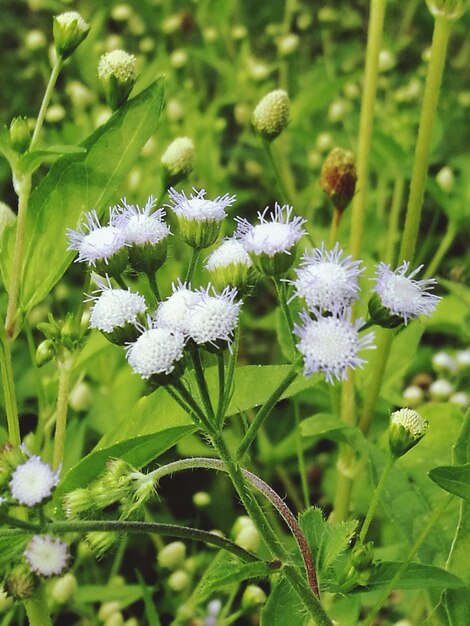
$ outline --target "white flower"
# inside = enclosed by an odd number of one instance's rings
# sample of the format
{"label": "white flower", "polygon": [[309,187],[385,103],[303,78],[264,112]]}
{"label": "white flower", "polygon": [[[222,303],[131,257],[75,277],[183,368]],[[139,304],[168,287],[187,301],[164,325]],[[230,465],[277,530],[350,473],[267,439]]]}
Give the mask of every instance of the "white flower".
{"label": "white flower", "polygon": [[203,189],[199,191],[192,189],[195,193],[190,195],[189,200],[184,191],[178,192],[173,188],[170,188],[168,192],[173,204],[168,205],[176,215],[189,221],[203,222],[212,221],[219,222],[223,220],[226,215],[225,209],[235,203],[236,197],[227,195],[217,197],[213,200],[205,199],[206,191]]}
{"label": "white flower", "polygon": [[69,240],[68,250],[78,250],[77,262],[85,261],[94,266],[97,261],[103,261],[107,264],[110,257],[123,248],[126,244],[125,235],[123,231],[115,226],[101,226],[98,216],[94,209],[86,214],[86,224],[82,224],[78,230],[67,229],[67,233]]}
{"label": "white flower", "polygon": [[300,338],[297,347],[304,358],[304,375],[308,376],[316,372],[323,372],[327,382],[334,383],[333,378],[340,380],[346,379],[348,368],[362,367],[365,361],[357,354],[364,349],[374,349],[373,340],[374,336],[372,332],[360,337],[358,331],[364,320],[358,319],[353,324],[350,320],[350,311],[340,313],[336,311],[332,316],[322,317],[320,311],[314,309],[313,312],[318,319],[312,319],[307,312],[303,311],[300,315],[303,325],[294,324],[294,332]]}
{"label": "white flower", "polygon": [[272,257],[279,253],[291,254],[291,250],[300,239],[307,232],[301,227],[307,220],[297,216],[291,220],[291,216],[293,208],[287,205],[281,206],[276,202],[274,211],[269,213],[269,220],[265,217],[270,208],[267,206],[263,212],[258,212],[258,216],[260,224],[254,226],[245,219],[238,217],[234,219],[238,222],[238,227],[236,235],[240,240],[247,251],[256,255],[264,254]]}
{"label": "white flower", "polygon": [[233,237],[224,240],[208,257],[206,263],[206,267],[210,272],[222,267],[226,267],[231,264],[244,265],[248,267],[252,266],[251,258],[240,241]]}
{"label": "white flower", "polygon": [[428,427],[428,421],[413,409],[407,408],[403,408],[392,413],[390,418],[391,422],[391,425],[400,426],[404,428],[411,437],[415,439],[422,438]]}
{"label": "white flower", "polygon": [[186,323],[191,304],[192,306],[200,297],[199,293],[191,290],[190,285],[187,286],[179,280],[177,285],[172,285],[173,294],[164,301],[159,304],[155,317],[156,325],[185,332],[186,328]]}
{"label": "white flower", "polygon": [[110,333],[117,327],[122,327],[129,323],[134,325],[138,320],[138,315],[145,313],[147,307],[143,296],[137,293],[133,293],[129,290],[117,289],[113,289],[108,279],[108,284],[95,279],[100,288],[99,292],[100,296],[91,296],[88,300],[94,301],[90,316],[90,327],[105,332]]}
{"label": "white flower", "polygon": [[123,206],[117,206],[113,208],[111,216],[110,225],[119,228],[124,232],[126,244],[157,244],[170,234],[170,229],[163,219],[166,211],[162,208],[157,210],[151,214],[151,211],[155,204],[156,200],[150,196],[145,207],[141,209],[138,205],[127,204],[126,199],[122,199]]}
{"label": "white flower", "polygon": [[58,538],[54,538],[48,535],[41,536],[36,534],[28,544],[26,549],[24,555],[32,571],[40,575],[47,577],[61,574],[66,567],[69,555],[68,550],[68,546]]}
{"label": "white flower", "polygon": [[135,81],[137,73],[136,64],[136,57],[123,50],[118,49],[102,55],[99,61],[98,68],[98,75],[103,80],[109,80],[113,76],[120,82],[124,82]]}
{"label": "white flower", "polygon": [[39,456],[31,456],[26,462],[16,467],[12,475],[9,485],[12,497],[20,503],[31,507],[41,502],[51,496],[53,490],[58,483],[59,479],[59,472],[54,472],[50,466],[42,461]]}
{"label": "white flower", "polygon": [[405,325],[409,320],[422,315],[430,316],[441,298],[427,291],[436,283],[436,279],[413,280],[414,276],[422,269],[422,265],[406,276],[410,263],[405,261],[393,272],[388,265],[381,263],[377,266],[376,284],[371,291],[377,292],[383,306],[393,314],[403,318]]}
{"label": "white flower", "polygon": [[297,278],[293,283],[296,295],[303,298],[306,302],[308,307],[326,311],[331,311],[341,308],[347,308],[357,299],[359,290],[358,278],[363,270],[360,266],[362,261],[354,261],[351,255],[343,257],[344,251],[339,249],[338,242],[331,251],[326,251],[323,242],[320,248],[316,248],[309,254],[305,253],[302,258],[301,268],[296,270]]}
{"label": "white flower", "polygon": [[147,379],[156,374],[170,374],[174,369],[176,364],[183,356],[185,341],[184,335],[180,331],[161,327],[156,327],[144,331],[140,336],[135,343],[128,344],[127,349],[127,359],[134,372],[140,375],[143,379]]}
{"label": "white flower", "polygon": [[217,341],[231,342],[233,333],[237,325],[241,302],[234,302],[238,289],[227,287],[218,295],[212,287],[213,296],[209,295],[211,288],[210,284],[206,289],[198,290],[199,298],[190,305],[185,329],[188,335],[198,344],[210,343],[216,345]]}

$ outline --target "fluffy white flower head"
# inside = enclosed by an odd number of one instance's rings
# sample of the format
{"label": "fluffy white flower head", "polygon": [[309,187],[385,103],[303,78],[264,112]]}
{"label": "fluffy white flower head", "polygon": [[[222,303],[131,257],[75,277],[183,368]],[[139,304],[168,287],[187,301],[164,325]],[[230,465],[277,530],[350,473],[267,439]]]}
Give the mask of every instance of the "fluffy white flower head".
{"label": "fluffy white flower head", "polygon": [[64,12],[54,17],[62,26],[67,27],[76,22],[76,27],[79,31],[83,32],[87,32],[90,28],[88,24],[78,12],[74,11],[70,11],[68,12]]}
{"label": "fluffy white flower head", "polygon": [[28,544],[26,549],[24,555],[32,571],[39,575],[47,577],[61,574],[66,567],[69,555],[68,550],[68,546],[58,538],[54,538],[48,535],[35,535]]}
{"label": "fluffy white flower head", "polygon": [[300,338],[297,347],[304,358],[304,375],[308,376],[317,372],[323,372],[327,382],[333,383],[335,378],[339,380],[346,380],[348,368],[362,367],[365,361],[358,354],[361,350],[376,348],[373,344],[374,334],[372,332],[360,337],[357,330],[362,326],[363,320],[359,319],[353,324],[350,320],[350,311],[340,313],[336,311],[332,316],[322,318],[320,310],[312,310],[317,319],[312,319],[307,312],[303,311],[300,315],[303,325],[294,324],[294,332]]}
{"label": "fluffy white flower head", "polygon": [[177,362],[183,357],[183,353],[185,342],[185,336],[179,331],[161,327],[156,327],[144,331],[140,336],[135,343],[127,345],[127,359],[134,372],[140,375],[143,379],[147,379],[156,374],[170,374],[174,369]]}
{"label": "fluffy white flower head", "polygon": [[98,74],[101,79],[108,80],[111,76],[115,76],[119,82],[123,82],[134,81],[137,75],[136,62],[136,57],[123,50],[118,49],[102,55],[98,65]]}
{"label": "fluffy white flower head", "polygon": [[108,284],[95,279],[100,288],[97,293],[101,295],[92,296],[88,299],[95,301],[90,313],[90,327],[95,328],[101,331],[110,333],[117,327],[123,327],[126,323],[136,324],[138,315],[144,313],[147,309],[144,297],[137,293],[133,293],[129,290],[117,289],[113,289],[108,279]]}
{"label": "fluffy white flower head", "polygon": [[74,250],[78,251],[77,262],[85,261],[94,266],[98,260],[103,260],[106,264],[107,260],[126,245],[125,235],[123,231],[115,226],[101,226],[98,216],[94,209],[86,214],[86,223],[81,225],[78,230],[67,229],[67,234],[69,239],[68,250]]}
{"label": "fluffy white flower head", "polygon": [[[210,343],[214,344],[218,341],[224,341],[231,342],[233,333],[237,324],[241,303],[235,301],[238,289],[227,287],[218,295],[210,285],[205,289],[198,290],[199,297],[190,307],[186,323],[186,333],[198,344]],[[209,295],[211,290],[214,295]]]}
{"label": "fluffy white flower head", "polygon": [[237,200],[235,196],[224,195],[211,200],[205,198],[206,191],[203,189],[199,191],[192,189],[196,193],[190,195],[189,200],[184,191],[178,192],[173,188],[170,188],[168,193],[172,202],[168,207],[171,208],[176,215],[187,220],[201,222],[212,221],[219,222],[223,220],[226,215],[225,209],[233,204]]}
{"label": "fluffy white flower head", "polygon": [[326,311],[332,311],[338,308],[344,309],[348,307],[357,299],[359,290],[358,278],[363,270],[360,266],[362,261],[354,261],[350,255],[344,257],[344,251],[340,249],[337,242],[332,251],[326,251],[323,242],[320,248],[316,248],[309,254],[305,253],[302,258],[302,267],[296,270],[297,278],[293,283],[295,287],[295,294],[304,299],[308,307]]}
{"label": "fluffy white flower head", "polygon": [[155,317],[156,325],[185,332],[186,328],[186,323],[190,308],[200,297],[199,293],[191,290],[190,286],[179,281],[176,285],[172,284],[172,294],[164,301],[159,304]]}
{"label": "fluffy white flower head", "polygon": [[232,237],[224,240],[217,249],[212,252],[207,259],[206,263],[206,267],[210,272],[222,267],[226,267],[231,264],[240,265],[244,265],[248,267],[252,267],[252,262],[250,257],[243,245],[238,239]]}
{"label": "fluffy white flower head", "polygon": [[306,220],[297,216],[291,218],[293,207],[286,205],[282,206],[276,203],[274,211],[270,212],[267,218],[269,206],[262,212],[258,212],[259,224],[254,226],[245,219],[239,217],[235,218],[238,224],[236,235],[240,240],[247,251],[256,255],[264,254],[272,257],[279,253],[290,254],[291,250],[306,232],[302,227]]}
{"label": "fluffy white flower head", "polygon": [[376,283],[372,290],[378,294],[383,305],[393,314],[402,317],[405,323],[420,315],[430,316],[441,298],[427,291],[436,283],[435,279],[416,280],[412,278],[422,269],[422,264],[406,277],[409,267],[409,262],[405,261],[393,272],[388,265],[381,263],[377,266]]}
{"label": "fluffy white flower head", "polygon": [[110,223],[123,231],[125,235],[125,240],[127,244],[157,244],[170,234],[170,229],[163,219],[166,211],[162,208],[150,213],[155,204],[156,200],[150,196],[144,208],[127,203],[125,198],[121,201],[123,206],[117,206],[113,208]]}
{"label": "fluffy white flower head", "polygon": [[59,473],[52,470],[51,466],[41,460],[39,456],[31,456],[26,462],[16,467],[9,483],[10,490],[12,497],[21,504],[31,507],[36,505],[51,496],[53,490],[58,483],[59,479]]}
{"label": "fluffy white flower head", "polygon": [[429,422],[413,409],[407,408],[403,408],[397,411],[396,411],[391,414],[391,424],[401,426],[414,438],[421,438],[426,432]]}

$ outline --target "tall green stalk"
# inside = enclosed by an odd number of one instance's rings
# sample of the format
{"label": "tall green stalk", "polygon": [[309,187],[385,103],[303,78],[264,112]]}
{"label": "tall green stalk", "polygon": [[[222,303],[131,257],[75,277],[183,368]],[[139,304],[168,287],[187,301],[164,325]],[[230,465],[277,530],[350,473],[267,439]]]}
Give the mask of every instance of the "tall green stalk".
{"label": "tall green stalk", "polygon": [[31,596],[26,600],[24,602],[25,607],[30,626],[52,626],[52,622],[50,616],[44,583],[40,583]]}
{"label": "tall green stalk", "polygon": [[75,359],[68,351],[64,356],[58,358],[59,385],[57,402],[56,421],[56,426],[54,442],[53,467],[56,471],[61,464],[63,459],[65,439],[68,407],[68,400],[72,373]]}

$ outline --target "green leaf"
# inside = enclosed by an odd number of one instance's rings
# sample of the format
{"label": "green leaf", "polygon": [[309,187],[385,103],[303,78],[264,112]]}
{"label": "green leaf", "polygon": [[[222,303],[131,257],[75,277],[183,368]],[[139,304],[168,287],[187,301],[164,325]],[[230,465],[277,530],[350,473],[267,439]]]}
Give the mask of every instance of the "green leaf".
{"label": "green leaf", "polygon": [[285,580],[281,578],[276,583],[268,598],[266,604],[261,612],[261,617],[260,626],[285,626],[289,625],[296,626],[305,626],[310,622],[310,618],[305,615],[305,610],[297,595],[289,584]]}
{"label": "green leaf", "polygon": [[[396,585],[396,589],[427,589],[431,588],[448,589],[457,589],[465,586],[464,582],[459,578],[453,574],[441,568],[429,565],[418,563],[411,563],[400,578]],[[401,562],[382,562],[374,567],[366,587],[364,590],[369,591],[388,586],[391,581],[400,567]]]}
{"label": "green leaf", "polygon": [[[124,439],[129,439],[138,435],[146,435],[155,431],[157,426],[160,431],[162,424],[178,426],[192,424],[191,419],[169,395],[164,388],[159,388],[150,395],[139,400],[131,414],[113,430],[104,436],[100,442],[99,446],[108,446]],[[266,401],[284,378],[290,369],[289,365],[260,366],[238,367],[235,372],[235,390],[226,414],[230,415],[253,408],[262,404]],[[300,375],[289,388],[282,397],[290,397],[303,390],[309,388],[321,380],[323,376],[319,375],[306,379]],[[217,367],[211,367],[206,370],[206,376],[211,397],[217,398]],[[195,389],[195,384],[190,384],[191,389]],[[187,379],[193,381],[192,376]]]}
{"label": "green leaf", "polygon": [[108,447],[95,450],[85,457],[69,470],[56,489],[55,498],[60,498],[62,494],[77,488],[85,486],[102,472],[108,459],[117,457],[126,460],[133,466],[137,468],[144,466],[156,458],[178,442],[183,437],[195,429],[191,426],[181,426],[173,428],[167,428],[149,435],[129,439]]}
{"label": "green leaf", "polygon": [[328,523],[324,518],[321,510],[315,507],[311,507],[302,513],[299,518],[300,524],[306,536],[314,557],[318,574],[320,579],[325,575],[335,562],[348,546],[349,542],[355,531],[358,523],[357,520],[351,520],[337,524]]}
{"label": "green leaf", "polygon": [[456,466],[443,466],[432,469],[429,473],[429,477],[443,489],[451,493],[467,500],[470,500],[470,463]]}
{"label": "green leaf", "polygon": [[269,566],[266,562],[241,563],[231,555],[226,555],[209,571],[199,585],[194,598],[197,603],[201,603],[207,600],[219,589],[234,584],[239,584],[248,580],[258,580],[267,578],[275,572]]}
{"label": "green leaf", "polygon": [[84,154],[86,153],[86,149],[81,146],[56,145],[32,152],[28,152],[21,157],[19,166],[23,172],[33,173],[38,167],[48,159],[58,157],[63,155]]}
{"label": "green leaf", "polygon": [[[100,215],[112,200],[121,182],[138,156],[143,146],[156,129],[163,102],[163,79],[160,78],[137,96],[129,101],[110,118],[108,122],[92,133],[81,145],[87,153],[67,155],[58,159],[31,195],[26,225],[25,242],[19,302],[21,307],[26,311],[46,297],[65,271],[73,258],[73,253],[67,250],[66,227],[75,228],[82,213],[95,208]],[[0,260],[4,282],[7,287],[10,281],[14,242],[14,233],[10,232],[3,242]]]}
{"label": "green leaf", "polygon": [[120,608],[124,608],[132,604],[141,599],[143,594],[142,587],[138,585],[112,584],[114,585],[80,585],[77,589],[74,595],[74,604],[101,603],[115,601],[119,601]]}
{"label": "green leaf", "polygon": [[319,413],[302,421],[300,425],[301,433],[303,437],[323,438],[335,441],[345,441],[352,445],[358,449],[363,449],[365,445],[365,441],[361,432],[358,428],[347,425],[343,421],[336,417],[328,414]]}
{"label": "green leaf", "polygon": [[162,626],[157,612],[155,606],[152,596],[149,589],[146,585],[143,577],[139,571],[135,570],[136,577],[139,581],[144,601],[145,609],[145,613],[147,620],[149,626]]}

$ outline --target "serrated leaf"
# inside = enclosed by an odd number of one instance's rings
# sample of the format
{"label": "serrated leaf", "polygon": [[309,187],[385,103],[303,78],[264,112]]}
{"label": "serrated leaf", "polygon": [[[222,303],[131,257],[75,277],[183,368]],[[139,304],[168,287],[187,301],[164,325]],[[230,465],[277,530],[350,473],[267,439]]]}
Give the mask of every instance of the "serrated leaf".
{"label": "serrated leaf", "polygon": [[305,626],[309,623],[310,618],[306,616],[304,607],[296,594],[290,585],[283,579],[279,579],[270,593],[266,604],[261,612],[260,626]]}
{"label": "serrated leaf", "polygon": [[444,490],[467,500],[470,500],[470,463],[454,466],[443,466],[432,469],[429,473],[429,477]]}
{"label": "serrated leaf", "polygon": [[259,580],[267,578],[275,572],[269,566],[266,562],[241,563],[231,555],[227,555],[226,558],[221,559],[206,575],[199,585],[194,598],[197,603],[201,603],[207,600],[219,589],[234,584],[239,584],[245,581],[252,580]]}
{"label": "serrated leaf", "polygon": [[[81,145],[87,153],[67,155],[58,159],[31,195],[27,217],[19,304],[26,311],[44,298],[61,277],[73,258],[73,253],[67,250],[66,227],[76,228],[80,215],[94,208],[101,214],[112,200],[118,186],[139,154],[143,146],[156,129],[163,102],[163,79],[160,78],[116,112],[107,122],[92,133]],[[4,284],[9,287],[15,234],[10,232],[4,239],[0,259]]]}

